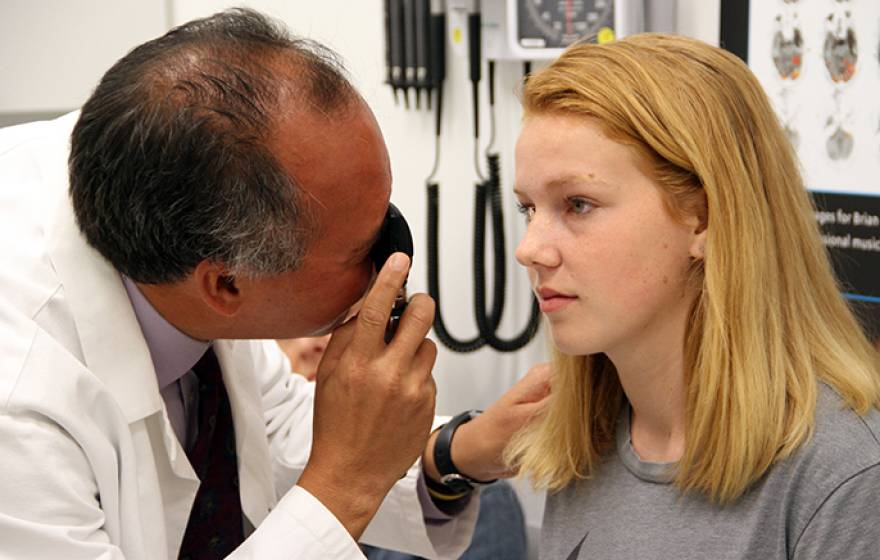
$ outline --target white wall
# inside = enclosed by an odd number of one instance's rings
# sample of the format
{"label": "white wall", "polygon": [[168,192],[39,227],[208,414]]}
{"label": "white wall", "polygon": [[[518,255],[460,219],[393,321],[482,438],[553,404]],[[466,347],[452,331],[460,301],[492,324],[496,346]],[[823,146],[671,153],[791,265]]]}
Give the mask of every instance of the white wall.
{"label": "white wall", "polygon": [[[678,0],[678,11],[677,18],[678,24],[677,33],[693,37],[714,45],[719,45],[720,25],[720,10],[721,0]],[[735,0],[741,2],[746,0]]]}
{"label": "white wall", "polygon": [[132,47],[164,32],[168,27],[168,15],[165,1],[144,2],[139,0],[86,0],[71,2],[64,0],[1,0],[0,6],[0,112],[38,113],[43,112],[59,112],[79,105],[85,100],[104,71]]}
{"label": "white wall", "polygon": [[[246,4],[280,18],[296,33],[322,41],[342,54],[353,80],[377,115],[390,151],[394,176],[393,201],[404,211],[414,229],[416,252],[410,286],[414,291],[426,291],[425,242],[426,209],[424,180],[430,169],[434,154],[433,119],[428,112],[407,111],[394,105],[390,90],[384,84],[382,13],[380,0],[321,2],[298,0],[257,0],[230,2],[215,0],[171,0],[148,3],[135,0],[107,0],[73,3],[62,0],[1,0],[0,19],[0,112],[73,108],[82,102],[103,70],[127,49],[167,27],[167,22],[179,23],[234,5]],[[471,138],[471,110],[466,60],[449,52],[442,157],[439,178],[441,185],[441,280],[442,309],[449,328],[460,338],[476,334],[472,313],[471,237],[473,214],[473,146]],[[438,387],[438,412],[447,413],[488,406],[533,364],[545,357],[542,337],[517,354],[503,355],[487,350],[461,356],[441,349],[435,370]],[[512,153],[521,115],[514,93],[522,70],[518,64],[508,63],[498,67],[497,145],[502,154],[502,179],[508,192],[513,171]],[[523,227],[507,191],[508,305],[502,333],[508,336],[525,324],[528,294],[526,277],[513,262],[512,253]],[[680,32],[717,44],[720,0],[679,0],[678,24]],[[542,498],[523,491],[527,522],[535,528],[540,524]],[[482,130],[488,131],[485,109]]]}

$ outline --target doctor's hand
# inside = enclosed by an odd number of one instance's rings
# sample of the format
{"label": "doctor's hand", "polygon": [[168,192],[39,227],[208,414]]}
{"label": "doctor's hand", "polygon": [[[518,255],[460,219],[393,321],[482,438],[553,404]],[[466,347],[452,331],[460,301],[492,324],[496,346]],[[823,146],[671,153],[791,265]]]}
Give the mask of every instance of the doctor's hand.
{"label": "doctor's hand", "polygon": [[410,302],[390,343],[384,343],[385,329],[395,297],[405,280],[410,260],[402,253],[395,253],[383,266],[357,315],[334,332],[317,372],[314,412],[312,452],[298,484],[312,494],[339,519],[353,537],[357,540],[392,486],[403,476],[424,450],[432,426],[436,389],[431,372],[436,356],[436,345],[425,338],[433,322],[434,301],[424,294],[416,295]]}
{"label": "doctor's hand", "polygon": [[[532,367],[527,374],[478,417],[458,427],[453,438],[450,452],[454,463],[459,472],[470,478],[483,481],[514,476],[502,460],[504,450],[513,435],[530,422],[547,404],[550,392],[551,369],[549,364],[543,363]],[[441,479],[433,460],[435,433],[431,438],[423,456],[423,463],[426,474],[436,481]]]}

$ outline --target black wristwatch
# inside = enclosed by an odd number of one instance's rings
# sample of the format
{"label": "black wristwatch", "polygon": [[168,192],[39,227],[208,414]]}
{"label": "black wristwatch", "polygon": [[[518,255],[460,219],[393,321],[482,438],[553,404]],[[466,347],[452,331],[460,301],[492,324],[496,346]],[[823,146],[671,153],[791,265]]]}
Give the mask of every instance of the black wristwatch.
{"label": "black wristwatch", "polygon": [[451,443],[456,430],[461,425],[472,420],[482,413],[478,410],[469,410],[456,415],[446,424],[441,427],[435,441],[433,457],[435,465],[441,476],[441,482],[455,493],[463,493],[470,492],[476,484],[489,484],[498,479],[483,481],[472,479],[460,473],[452,460],[451,453]]}

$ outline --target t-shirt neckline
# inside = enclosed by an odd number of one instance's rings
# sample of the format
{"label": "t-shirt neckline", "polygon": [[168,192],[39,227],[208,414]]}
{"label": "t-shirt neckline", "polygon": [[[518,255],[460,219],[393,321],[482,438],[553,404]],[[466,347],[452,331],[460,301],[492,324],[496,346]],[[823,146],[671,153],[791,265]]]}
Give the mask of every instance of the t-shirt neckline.
{"label": "t-shirt neckline", "polygon": [[677,462],[652,462],[642,460],[633,448],[631,438],[631,408],[629,403],[624,403],[616,429],[616,439],[618,454],[625,467],[636,477],[647,482],[659,484],[670,484],[674,479],[674,473]]}

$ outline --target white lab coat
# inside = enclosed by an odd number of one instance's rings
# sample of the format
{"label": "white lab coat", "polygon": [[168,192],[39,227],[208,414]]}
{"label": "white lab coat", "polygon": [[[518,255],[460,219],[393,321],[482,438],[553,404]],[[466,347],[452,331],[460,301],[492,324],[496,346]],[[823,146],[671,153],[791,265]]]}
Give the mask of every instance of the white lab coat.
{"label": "white lab coat", "polygon": [[[67,194],[67,161],[69,134],[78,115],[72,114],[53,121],[0,130],[0,396],[0,558],[129,559],[176,558],[199,482],[168,420],[148,350],[118,272],[84,241],[76,226]],[[360,550],[336,518],[308,492],[294,485],[307,460],[311,442],[313,390],[302,378],[288,374],[288,362],[273,343],[254,341],[216,341],[215,349],[230,397],[236,432],[241,496],[248,538],[232,558],[361,558]],[[444,525],[425,527],[416,490],[418,464],[392,489],[364,536],[364,542],[403,549],[427,557],[456,557],[470,540],[477,513],[476,499],[462,515]]]}

